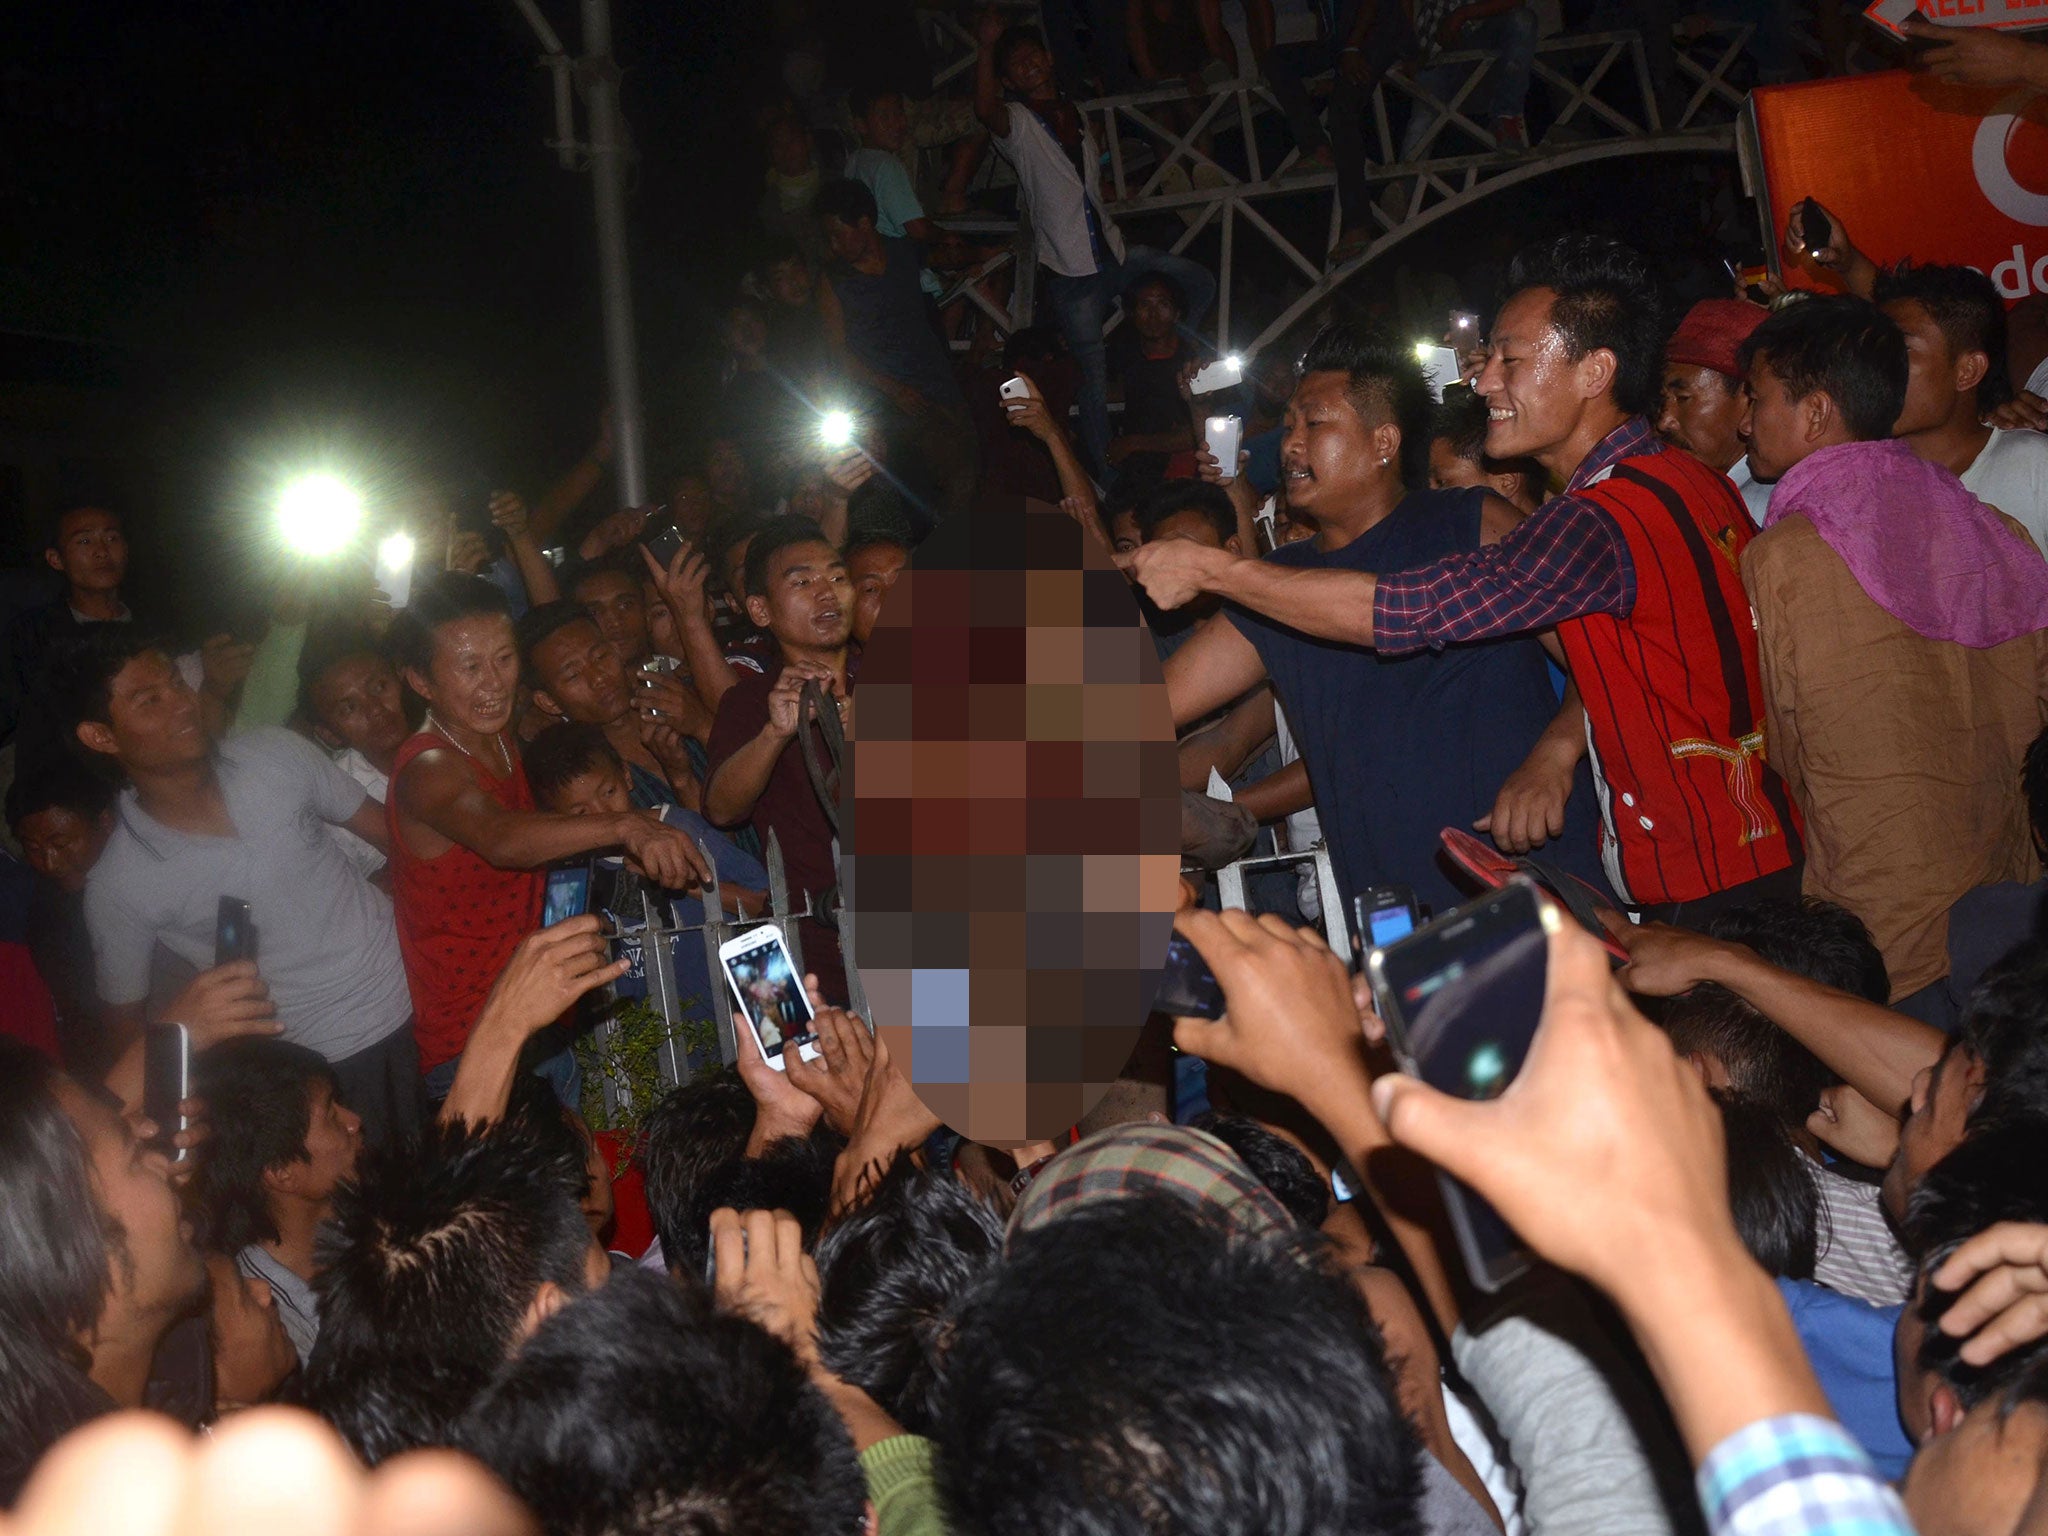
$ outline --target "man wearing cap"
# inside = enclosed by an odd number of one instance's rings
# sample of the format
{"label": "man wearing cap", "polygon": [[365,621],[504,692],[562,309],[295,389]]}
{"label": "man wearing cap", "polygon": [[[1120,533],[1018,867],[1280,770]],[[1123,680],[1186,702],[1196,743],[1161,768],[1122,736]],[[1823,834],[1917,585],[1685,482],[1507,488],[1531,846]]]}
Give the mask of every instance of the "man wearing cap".
{"label": "man wearing cap", "polygon": [[1686,451],[1730,478],[1740,493],[1753,522],[1762,527],[1772,487],[1754,480],[1739,431],[1746,403],[1737,355],[1741,345],[1770,312],[1763,306],[1743,300],[1708,299],[1693,305],[1667,344],[1657,433],[1668,445]]}

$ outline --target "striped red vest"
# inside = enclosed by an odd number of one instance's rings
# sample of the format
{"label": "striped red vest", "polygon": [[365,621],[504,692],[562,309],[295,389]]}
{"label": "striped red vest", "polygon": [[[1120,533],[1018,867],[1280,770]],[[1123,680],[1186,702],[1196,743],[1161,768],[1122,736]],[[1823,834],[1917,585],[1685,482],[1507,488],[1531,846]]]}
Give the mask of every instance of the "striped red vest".
{"label": "striped red vest", "polygon": [[1558,625],[1557,633],[1586,710],[1603,823],[1602,850],[1609,878],[1626,902],[1644,905],[1692,901],[1784,869],[1799,857],[1799,826],[1783,783],[1765,761],[1756,626],[1739,574],[1739,557],[1754,529],[1731,481],[1687,453],[1668,451],[1621,459],[1606,477],[1578,492],[1613,517],[1627,541],[1636,581],[1635,607],[1625,620],[1597,614]]}

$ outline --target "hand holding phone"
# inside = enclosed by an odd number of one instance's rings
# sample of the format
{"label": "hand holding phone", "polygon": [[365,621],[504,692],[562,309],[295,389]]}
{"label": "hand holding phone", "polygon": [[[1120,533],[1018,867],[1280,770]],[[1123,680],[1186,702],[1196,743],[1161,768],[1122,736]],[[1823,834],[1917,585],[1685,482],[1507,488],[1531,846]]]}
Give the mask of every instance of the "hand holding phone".
{"label": "hand holding phone", "polygon": [[816,1060],[820,1054],[816,1041],[813,1007],[798,975],[780,927],[766,923],[727,941],[720,947],[719,958],[735,1000],[737,1015],[745,1021],[768,1064],[777,1071],[786,1071],[785,1050],[794,1043],[804,1061]]}
{"label": "hand holding phone", "polygon": [[1189,940],[1177,930],[1170,934],[1165,965],[1153,1005],[1154,1011],[1172,1016],[1213,1020],[1221,1018],[1225,1011],[1224,996],[1213,972]]}
{"label": "hand holding phone", "polygon": [[1194,374],[1189,382],[1189,393],[1197,396],[1236,386],[1243,381],[1244,365],[1241,357],[1230,355],[1206,365]]}
{"label": "hand holding phone", "polygon": [[592,880],[591,866],[587,861],[571,865],[558,866],[548,870],[545,883],[541,927],[548,928],[589,911]]}
{"label": "hand holding phone", "polygon": [[169,1154],[173,1162],[182,1163],[190,1157],[187,1149],[173,1147],[173,1138],[187,1130],[190,1125],[180,1108],[191,1096],[191,1034],[184,1024],[172,1022],[149,1025],[145,1036],[143,1113],[155,1125],[157,1134],[152,1144]]}
{"label": "hand holding phone", "polygon": [[1236,478],[1243,425],[1241,418],[1230,415],[1210,417],[1206,419],[1204,442],[1206,450],[1216,460],[1218,480],[1227,482]]}
{"label": "hand holding phone", "polygon": [[256,952],[256,934],[249,902],[236,897],[222,896],[219,901],[217,912],[215,964],[219,966],[243,960],[254,960]]}

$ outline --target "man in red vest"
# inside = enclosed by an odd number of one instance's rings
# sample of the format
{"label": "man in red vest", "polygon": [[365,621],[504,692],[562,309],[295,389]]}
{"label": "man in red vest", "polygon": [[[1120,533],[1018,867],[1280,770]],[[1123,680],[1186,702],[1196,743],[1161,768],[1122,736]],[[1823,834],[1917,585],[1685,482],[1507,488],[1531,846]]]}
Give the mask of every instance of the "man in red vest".
{"label": "man in red vest", "polygon": [[1664,338],[1655,283],[1640,255],[1603,237],[1567,234],[1519,256],[1475,389],[1489,401],[1488,456],[1535,458],[1565,489],[1499,543],[1392,576],[1338,570],[1296,570],[1172,540],[1144,546],[1131,559],[1137,578],[1162,608],[1212,592],[1309,634],[1398,654],[1554,628],[1583,702],[1602,814],[1602,855],[1613,887],[1640,915],[1698,925],[1726,906],[1799,893],[1800,831],[1783,783],[1765,762],[1756,631],[1738,567],[1753,527],[1733,485],[1689,455],[1664,451],[1644,415],[1657,402]]}

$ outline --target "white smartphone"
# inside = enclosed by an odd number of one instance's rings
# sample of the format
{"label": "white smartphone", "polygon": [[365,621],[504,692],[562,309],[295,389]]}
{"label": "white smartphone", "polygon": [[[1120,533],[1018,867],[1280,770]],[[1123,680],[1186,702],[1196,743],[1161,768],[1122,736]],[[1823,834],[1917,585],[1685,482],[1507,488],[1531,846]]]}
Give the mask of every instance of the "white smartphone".
{"label": "white smartphone", "polygon": [[748,1024],[766,1062],[777,1070],[786,1070],[784,1051],[795,1044],[803,1061],[815,1060],[819,1055],[813,1023],[815,1015],[780,928],[766,923],[721,944],[719,958],[739,1011]]}
{"label": "white smartphone", "polygon": [[1208,417],[1205,426],[1205,448],[1218,462],[1220,479],[1227,480],[1235,479],[1243,425],[1241,418],[1233,415]]}
{"label": "white smartphone", "polygon": [[1241,384],[1243,377],[1243,359],[1235,354],[1220,359],[1202,368],[1190,380],[1189,389],[1192,394],[1201,395]]}
{"label": "white smartphone", "polygon": [[400,531],[387,537],[378,544],[373,580],[377,589],[385,593],[393,610],[402,609],[408,605],[415,553],[414,540]]}
{"label": "white smartphone", "polygon": [[1021,375],[1009,378],[999,387],[999,398],[1004,401],[1025,401],[1032,398],[1033,392],[1030,382]]}
{"label": "white smartphone", "polygon": [[1451,347],[1423,345],[1417,346],[1416,355],[1423,368],[1432,396],[1440,400],[1446,386],[1462,382],[1459,353]]}

